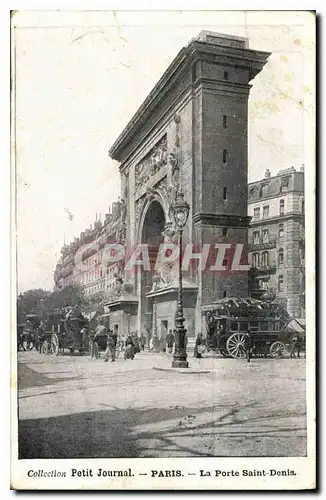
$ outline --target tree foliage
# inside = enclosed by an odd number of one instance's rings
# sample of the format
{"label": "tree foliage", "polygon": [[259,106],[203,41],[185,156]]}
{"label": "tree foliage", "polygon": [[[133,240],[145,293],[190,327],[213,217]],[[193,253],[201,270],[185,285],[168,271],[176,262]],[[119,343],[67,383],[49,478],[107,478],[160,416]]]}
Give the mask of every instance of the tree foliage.
{"label": "tree foliage", "polygon": [[62,311],[66,306],[76,307],[85,314],[95,311],[99,314],[103,313],[103,307],[101,306],[99,298],[86,298],[84,294],[83,290],[80,286],[73,284],[59,291],[52,292],[41,289],[35,289],[29,290],[19,295],[17,299],[17,321],[19,325],[25,322],[27,314],[38,314],[42,319],[46,320],[51,314]]}
{"label": "tree foliage", "polygon": [[19,295],[17,299],[17,320],[18,324],[23,323],[27,314],[39,314],[41,316],[52,293],[49,291],[41,289],[31,289]]}

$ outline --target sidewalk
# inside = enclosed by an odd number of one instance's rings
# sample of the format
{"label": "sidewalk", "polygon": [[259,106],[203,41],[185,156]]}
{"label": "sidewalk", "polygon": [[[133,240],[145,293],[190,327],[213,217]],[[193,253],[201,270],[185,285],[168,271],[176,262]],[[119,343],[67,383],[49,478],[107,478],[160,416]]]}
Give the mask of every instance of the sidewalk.
{"label": "sidewalk", "polygon": [[[250,371],[253,378],[257,377],[261,377],[261,370],[263,369],[271,373],[277,372],[278,370],[286,372],[291,368],[292,364],[299,365],[304,364],[305,360],[301,360],[285,358],[280,359],[266,358],[252,358],[249,364],[245,359],[226,358],[210,354],[198,359],[193,357],[192,353],[187,352],[187,360],[189,364],[189,368],[172,368],[173,355],[164,353],[154,353],[147,351],[141,353],[142,362],[146,363],[148,367],[158,371],[175,372],[187,374],[213,374],[223,378],[229,377],[233,378],[242,377],[245,369],[246,372]],[[138,361],[140,355],[138,353]]]}

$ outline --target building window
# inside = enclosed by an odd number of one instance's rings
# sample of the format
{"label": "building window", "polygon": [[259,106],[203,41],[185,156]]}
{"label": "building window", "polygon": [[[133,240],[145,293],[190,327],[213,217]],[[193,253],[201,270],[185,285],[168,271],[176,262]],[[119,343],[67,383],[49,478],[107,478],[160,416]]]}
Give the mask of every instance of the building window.
{"label": "building window", "polygon": [[223,115],[223,128],[226,129],[227,127],[227,115]]}
{"label": "building window", "polygon": [[284,292],[284,279],[282,275],[280,275],[278,279],[278,291],[280,292]]}
{"label": "building window", "polygon": [[281,192],[286,192],[288,190],[289,180],[291,178],[287,177],[285,177],[281,178],[280,192],[283,193]]}
{"label": "building window", "polygon": [[265,252],[262,252],[262,259],[261,263],[262,267],[268,267],[269,263],[269,255],[267,251],[263,251]]}
{"label": "building window", "polygon": [[227,237],[228,232],[228,228],[226,227],[224,227],[223,230],[223,237]]}
{"label": "building window", "polygon": [[279,239],[283,239],[284,237],[284,224],[282,223],[280,224],[279,225]]}
{"label": "building window", "polygon": [[284,252],[282,248],[280,250],[279,248],[278,255],[278,264],[280,265],[284,264]]}
{"label": "building window", "polygon": [[270,206],[266,205],[264,206],[263,207],[263,218],[265,219],[269,217],[269,207]]}
{"label": "building window", "polygon": [[223,199],[226,200],[227,198],[227,189],[225,186],[223,189]]}
{"label": "building window", "polygon": [[284,199],[281,199],[279,205],[279,211],[280,215],[284,215]]}
{"label": "building window", "polygon": [[227,296],[227,291],[223,291],[223,298],[226,298]]}
{"label": "building window", "polygon": [[259,220],[260,218],[260,207],[256,207],[258,208],[254,208],[254,220]]}
{"label": "building window", "polygon": [[254,253],[253,256],[253,267],[255,268],[259,268],[260,264],[260,254],[258,253]]}
{"label": "building window", "polygon": [[263,229],[262,234],[262,242],[264,243],[268,243],[269,241],[269,230],[267,229]]}
{"label": "building window", "polygon": [[301,213],[304,214],[305,212],[305,205],[304,198],[301,202]]}
{"label": "building window", "polygon": [[265,184],[261,185],[259,196],[262,197],[263,197],[267,196],[268,192],[268,184]]}
{"label": "building window", "polygon": [[254,245],[258,245],[260,242],[260,232],[258,231],[253,231],[253,243]]}
{"label": "building window", "polygon": [[223,152],[223,163],[226,164],[227,162],[228,153],[226,149],[224,149]]}
{"label": "building window", "polygon": [[229,71],[224,71],[224,80],[228,80],[229,75],[228,72]]}

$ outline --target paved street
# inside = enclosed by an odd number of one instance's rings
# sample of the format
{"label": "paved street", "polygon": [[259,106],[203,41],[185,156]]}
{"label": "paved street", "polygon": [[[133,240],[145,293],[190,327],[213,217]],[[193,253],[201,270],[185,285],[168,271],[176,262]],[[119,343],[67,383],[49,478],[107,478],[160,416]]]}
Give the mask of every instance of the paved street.
{"label": "paved street", "polygon": [[115,363],[92,360],[87,356],[60,355],[56,357],[33,352],[19,352],[19,458],[171,457],[212,456],[304,456],[306,452],[305,360],[289,359],[255,359],[249,364],[242,360],[209,358],[198,361],[189,356],[190,366],[187,372],[171,371],[171,357],[161,354],[141,353],[133,360],[118,359]]}

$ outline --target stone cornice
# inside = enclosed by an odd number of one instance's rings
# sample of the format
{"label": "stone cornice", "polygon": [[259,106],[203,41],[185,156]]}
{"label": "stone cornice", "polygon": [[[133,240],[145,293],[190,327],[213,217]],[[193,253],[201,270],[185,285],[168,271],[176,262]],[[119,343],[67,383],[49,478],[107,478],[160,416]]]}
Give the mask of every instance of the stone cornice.
{"label": "stone cornice", "polygon": [[264,67],[270,53],[243,48],[237,48],[199,41],[196,39],[190,42],[187,46],[181,50],[164,73],[158,82],[117,139],[109,151],[110,157],[118,161],[123,161],[122,152],[126,146],[145,124],[152,113],[160,104],[173,85],[178,82],[182,74],[194,61],[207,58],[213,62],[223,64],[224,62],[230,66],[235,66],[250,69],[250,80]]}
{"label": "stone cornice", "polygon": [[233,95],[237,95],[243,96],[247,98],[249,96],[251,85],[247,84],[234,83],[200,77],[196,81],[196,85],[200,86],[201,90],[204,92],[210,91],[210,92],[233,96]]}
{"label": "stone cornice", "polygon": [[137,305],[139,302],[138,298],[134,296],[120,296],[120,297],[113,299],[107,298],[103,298],[102,303],[103,306],[108,306],[106,307],[113,308],[122,307],[123,305],[124,304]]}
{"label": "stone cornice", "polygon": [[250,223],[250,226],[266,226],[269,224],[281,222],[287,219],[296,219],[303,220],[303,222],[305,217],[303,213],[290,212],[289,213],[282,215],[278,215],[274,217],[267,218],[256,220],[252,219]]}
{"label": "stone cornice", "polygon": [[197,213],[193,215],[193,223],[198,224],[213,226],[230,227],[241,227],[246,228],[250,225],[251,217],[247,216],[243,216],[230,214],[220,214],[205,212],[200,212],[202,213]]}
{"label": "stone cornice", "polygon": [[[146,293],[146,297],[149,298],[170,294],[174,294],[177,295],[178,291],[178,284],[171,284],[171,285],[163,288],[157,289],[157,290]],[[196,284],[183,281],[183,292],[184,294],[189,293],[197,293],[198,291],[198,287]]]}

